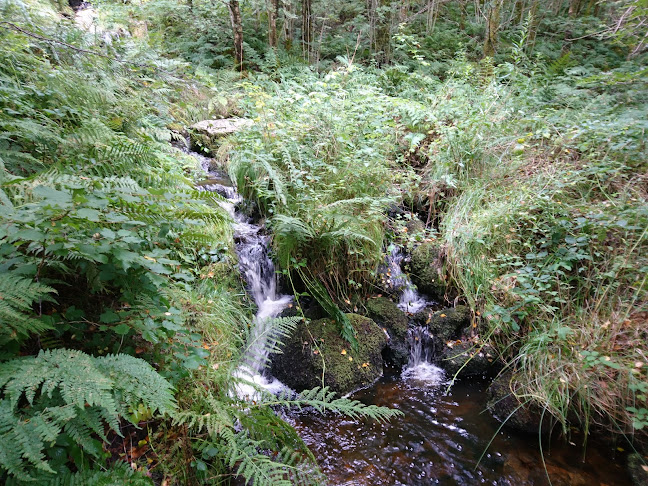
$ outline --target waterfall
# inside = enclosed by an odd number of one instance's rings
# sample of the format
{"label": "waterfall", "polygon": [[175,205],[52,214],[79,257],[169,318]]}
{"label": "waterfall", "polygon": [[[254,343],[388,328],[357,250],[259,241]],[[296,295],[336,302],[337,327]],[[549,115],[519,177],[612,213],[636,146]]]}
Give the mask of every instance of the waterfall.
{"label": "waterfall", "polygon": [[[242,358],[242,363],[234,375],[242,380],[254,383],[272,392],[281,390],[285,386],[277,380],[264,377],[264,369],[268,356],[268,342],[273,333],[272,319],[280,314],[293,300],[292,296],[278,294],[275,268],[269,254],[270,237],[263,232],[263,227],[254,223],[244,214],[236,209],[243,198],[230,183],[227,175],[224,171],[211,169],[211,160],[197,153],[192,153],[208,176],[207,180],[199,184],[200,189],[218,193],[227,200],[219,203],[231,215],[234,221],[233,227],[236,252],[239,260],[239,268],[248,286],[249,292],[258,308],[248,339],[248,346]],[[237,384],[236,395],[242,398],[252,399],[257,395],[253,385]]]}
{"label": "waterfall", "polygon": [[409,313],[415,313],[424,308],[431,303],[419,294],[409,278],[400,268],[405,256],[399,247],[394,247],[387,256],[386,261],[386,270],[384,273],[387,277],[387,285],[391,288],[400,292],[400,297],[398,307],[402,310]]}
{"label": "waterfall", "polygon": [[434,355],[434,341],[433,337],[426,326],[418,326],[408,330],[408,334],[407,339],[410,350],[410,354],[408,364],[401,377],[406,381],[410,380],[418,382],[423,382],[429,386],[440,385],[444,379],[444,373],[442,369],[430,362]]}

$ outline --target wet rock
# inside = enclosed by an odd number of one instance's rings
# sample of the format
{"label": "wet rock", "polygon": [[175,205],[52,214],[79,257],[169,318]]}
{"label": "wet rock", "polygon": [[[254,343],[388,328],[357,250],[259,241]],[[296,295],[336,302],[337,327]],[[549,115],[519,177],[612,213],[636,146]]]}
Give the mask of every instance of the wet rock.
{"label": "wet rock", "polygon": [[542,409],[534,403],[521,403],[517,398],[514,393],[518,386],[511,372],[505,372],[495,378],[488,389],[488,398],[487,407],[493,416],[501,422],[503,422],[505,427],[518,432],[537,435],[540,431],[544,434],[551,430],[552,422],[552,417],[547,411],[543,417]]}
{"label": "wet rock", "polygon": [[409,266],[410,272],[410,278],[420,291],[438,299],[442,299],[446,292],[447,287],[443,270],[443,263],[442,254],[439,245],[432,243],[423,243],[412,250]]}
{"label": "wet rock", "polygon": [[241,118],[228,118],[226,119],[204,120],[190,126],[190,132],[191,144],[193,148],[209,152],[215,152],[220,145],[220,139],[253,124],[252,120]]}
{"label": "wet rock", "polygon": [[427,326],[429,330],[435,337],[444,343],[450,340],[455,340],[459,338],[462,330],[470,324],[471,314],[469,307],[461,305],[451,308],[446,308],[436,311],[428,307],[416,313],[413,317],[415,324],[421,326]]}
{"label": "wet rock", "polygon": [[271,374],[296,391],[301,391],[322,385],[322,374],[324,378],[324,386],[329,386],[333,391],[344,394],[369,385],[381,376],[383,371],[382,351],[387,344],[387,338],[383,330],[371,319],[355,314],[347,314],[358,335],[358,351],[352,351],[350,344],[341,338],[338,324],[330,319],[322,319],[300,324],[295,331],[286,341],[282,349],[283,353],[272,357]]}
{"label": "wet rock", "polygon": [[458,341],[453,343],[449,343],[451,346],[446,345],[443,359],[440,362],[440,366],[445,369],[449,377],[453,377],[464,378],[478,376],[487,376],[491,374],[495,360],[495,353],[491,346],[486,345],[476,344],[470,341]]}
{"label": "wet rock", "polygon": [[372,319],[387,332],[389,336],[387,346],[383,355],[389,364],[398,367],[402,367],[407,364],[409,357],[409,351],[407,343],[407,339],[408,319],[405,313],[397,307],[395,303],[389,299],[384,297],[370,299],[366,304],[367,314]]}
{"label": "wet rock", "polygon": [[632,486],[648,486],[648,458],[638,453],[631,453],[627,459],[627,469],[632,481]]}

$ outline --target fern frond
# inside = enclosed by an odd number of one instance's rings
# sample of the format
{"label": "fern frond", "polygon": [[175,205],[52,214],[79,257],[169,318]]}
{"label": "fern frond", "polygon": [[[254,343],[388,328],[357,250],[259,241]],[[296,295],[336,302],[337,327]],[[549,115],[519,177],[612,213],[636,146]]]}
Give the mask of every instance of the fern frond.
{"label": "fern frond", "polygon": [[340,335],[350,344],[354,350],[357,350],[358,344],[357,337],[357,333],[346,314],[337,306],[322,283],[310,275],[306,275],[305,271],[301,267],[297,267],[297,271],[305,284],[309,292],[317,301],[322,308],[326,311],[329,316],[335,320],[340,327]]}
{"label": "fern frond", "polygon": [[[130,465],[120,461],[115,463],[109,468],[105,470],[87,469],[75,473],[69,472],[58,471],[54,478],[51,474],[41,475],[36,474],[34,483],[43,486],[121,486],[125,485],[132,486],[153,486],[153,481],[138,471],[134,471]],[[9,478],[6,483],[6,486],[20,486],[25,483],[14,478]]]}
{"label": "fern frond", "polygon": [[317,387],[311,390],[307,390],[302,392],[296,396],[285,392],[276,397],[276,401],[270,401],[264,404],[271,405],[294,406],[300,409],[304,407],[311,407],[321,413],[328,412],[336,412],[350,417],[355,419],[366,418],[386,422],[396,417],[404,415],[400,410],[372,405],[367,405],[359,401],[343,397],[337,398],[335,393],[330,391],[328,387]]}
{"label": "fern frond", "polygon": [[34,302],[55,302],[52,296],[56,291],[50,287],[13,273],[3,272],[0,276],[0,345],[12,340],[27,338],[31,333],[39,333],[51,328],[48,324],[33,317],[32,306]]}
{"label": "fern frond", "polygon": [[241,364],[251,369],[259,369],[267,366],[270,354],[282,353],[281,346],[284,338],[288,337],[295,329],[297,325],[302,319],[299,315],[290,317],[269,318],[256,322],[249,333],[246,337],[246,343],[242,350],[243,361]]}
{"label": "fern frond", "polygon": [[[59,349],[42,352],[37,356],[16,359],[0,364],[0,469],[17,478],[26,480],[33,479],[34,469],[48,472],[52,472],[43,452],[63,431],[90,455],[99,457],[102,451],[95,445],[94,436],[104,437],[105,424],[119,434],[119,417],[127,414],[129,406],[136,407],[141,403],[152,410],[171,415],[175,410],[175,403],[170,385],[147,363],[140,359],[125,355],[115,355],[96,358],[76,350]],[[26,402],[28,407],[21,406]]]}

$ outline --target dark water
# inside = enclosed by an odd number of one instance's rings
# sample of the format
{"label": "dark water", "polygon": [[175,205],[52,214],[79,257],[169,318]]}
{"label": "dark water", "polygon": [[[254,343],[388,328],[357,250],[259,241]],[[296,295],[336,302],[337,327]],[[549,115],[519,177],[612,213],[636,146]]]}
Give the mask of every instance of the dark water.
{"label": "dark water", "polygon": [[614,447],[589,444],[584,462],[582,447],[556,440],[543,448],[546,470],[543,464],[537,437],[513,436],[505,431],[497,432],[499,425],[485,410],[485,383],[455,384],[447,396],[445,386],[435,377],[425,376],[428,370],[423,373],[425,380],[404,379],[393,373],[384,377],[371,388],[358,392],[352,397],[368,404],[384,405],[400,409],[405,415],[386,424],[370,421],[356,421],[334,416],[320,417],[304,414],[294,418],[296,427],[315,455],[333,485],[470,485],[487,484],[496,485],[613,486],[630,485],[630,480],[624,469],[624,458]]}

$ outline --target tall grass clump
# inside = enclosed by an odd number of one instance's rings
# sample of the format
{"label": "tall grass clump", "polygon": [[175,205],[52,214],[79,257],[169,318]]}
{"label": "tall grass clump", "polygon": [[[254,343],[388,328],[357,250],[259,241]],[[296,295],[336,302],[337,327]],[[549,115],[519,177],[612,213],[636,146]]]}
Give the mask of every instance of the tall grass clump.
{"label": "tall grass clump", "polygon": [[645,187],[646,155],[644,118],[648,109],[644,81],[636,79],[627,83],[604,83],[595,71],[569,70],[558,76],[536,64],[530,69],[501,65],[479,80],[456,76],[443,84],[433,98],[434,138],[426,149],[428,163],[422,170],[425,191],[435,187],[451,187],[439,225],[440,238],[452,279],[470,305],[485,316],[482,337],[494,342],[522,385],[520,394],[542,406],[564,425],[575,420],[587,431],[593,423],[629,435],[644,428],[646,415],[646,325],[648,298],[646,290],[648,207]]}

